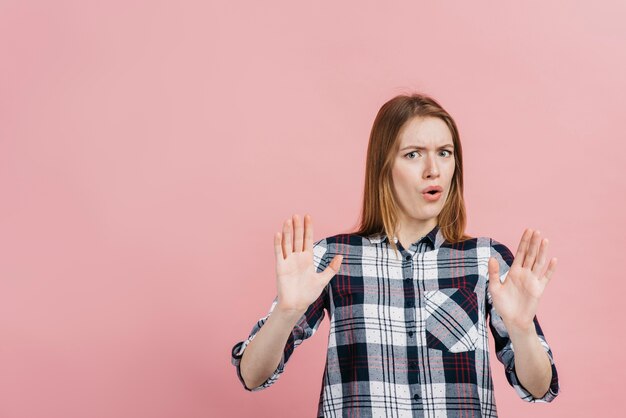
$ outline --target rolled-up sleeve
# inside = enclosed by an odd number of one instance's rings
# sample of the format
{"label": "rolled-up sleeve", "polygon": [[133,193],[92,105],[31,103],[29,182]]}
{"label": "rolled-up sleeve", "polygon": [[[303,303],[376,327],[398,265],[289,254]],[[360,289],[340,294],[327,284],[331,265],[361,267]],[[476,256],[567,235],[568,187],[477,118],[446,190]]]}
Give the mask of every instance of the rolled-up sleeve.
{"label": "rolled-up sleeve", "polygon": [[[502,319],[495,309],[492,303],[492,297],[489,291],[487,290],[486,308],[489,316],[489,324],[495,343],[496,354],[498,359],[505,367],[505,373],[507,380],[522,400],[529,402],[547,403],[552,401],[559,394],[559,384],[557,371],[551,349],[540,326],[537,316],[534,317],[533,321],[537,335],[541,344],[548,356],[551,364],[552,376],[550,386],[547,392],[540,398],[535,397],[521,385],[515,370],[515,363],[514,348],[511,343],[508,332],[505,327]],[[492,239],[491,240],[491,256],[498,260],[499,266],[500,281],[503,282],[514,259],[512,252],[504,245]]]}
{"label": "rolled-up sleeve", "polygon": [[[241,374],[240,363],[247,345],[252,341],[273,312],[278,302],[278,296],[275,297],[267,315],[259,319],[253,327],[247,339],[236,343],[232,348],[231,357],[231,362],[236,368],[236,372],[239,379],[244,388],[249,391],[258,391],[266,388],[274,384],[283,372],[286,364],[297,346],[309,337],[313,336],[319,327],[325,315],[324,309],[329,309],[328,288],[328,284],[317,299],[309,306],[307,310],[294,326],[284,348],[280,362],[271,376],[264,382],[256,388],[247,388]],[[327,266],[329,262],[326,256],[327,252],[326,239],[322,239],[314,243],[313,248],[313,262],[317,272],[323,271]]]}

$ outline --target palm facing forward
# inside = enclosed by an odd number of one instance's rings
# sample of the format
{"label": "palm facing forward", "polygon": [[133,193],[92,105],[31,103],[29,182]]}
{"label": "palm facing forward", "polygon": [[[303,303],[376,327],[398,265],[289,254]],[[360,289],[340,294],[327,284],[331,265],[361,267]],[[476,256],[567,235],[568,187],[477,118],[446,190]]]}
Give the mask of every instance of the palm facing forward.
{"label": "palm facing forward", "polygon": [[549,240],[540,238],[540,231],[535,231],[526,228],[522,237],[512,264],[503,283],[499,279],[499,264],[494,257],[490,257],[488,265],[489,277],[488,289],[492,296],[493,305],[507,326],[514,327],[518,329],[527,330],[533,326],[533,320],[536,314],[539,301],[544,291],[546,286],[555,270],[557,259],[551,258],[546,270],[543,274],[547,259],[546,251]]}
{"label": "palm facing forward", "polygon": [[314,263],[313,249],[314,245],[313,234],[313,224],[310,217],[307,213],[304,218],[304,226],[300,222],[299,217],[295,215],[283,224],[283,233],[277,233],[274,237],[274,246],[275,250],[278,298],[277,308],[281,310],[304,313],[308,307],[318,298],[326,286],[339,270],[344,256],[336,254],[328,266],[322,272],[317,273]]}

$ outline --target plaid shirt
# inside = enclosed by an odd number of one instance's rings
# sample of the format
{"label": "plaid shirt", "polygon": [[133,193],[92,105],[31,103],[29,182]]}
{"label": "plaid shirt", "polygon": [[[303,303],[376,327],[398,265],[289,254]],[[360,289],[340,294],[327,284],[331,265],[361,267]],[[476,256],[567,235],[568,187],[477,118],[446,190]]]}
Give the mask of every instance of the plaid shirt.
{"label": "plaid shirt", "polygon": [[455,244],[446,242],[438,226],[406,249],[395,239],[401,258],[397,259],[385,235],[364,237],[353,234],[341,234],[319,240],[314,245],[314,263],[318,272],[324,270],[336,254],[344,254],[340,270],[295,325],[286,343],[281,361],[274,373],[261,386],[251,389],[246,387],[241,375],[239,364],[245,348],[263,325],[276,305],[277,299],[272,303],[269,313],[255,324],[248,338],[233,347],[231,360],[245,389],[255,391],[264,389],[276,382],[296,347],[315,333],[327,311],[330,319],[327,355],[317,417],[359,416],[426,417],[497,417],[489,355],[487,323],[493,335],[498,360],[503,364],[506,378],[522,400],[529,402],[551,402],[559,392],[558,377],[551,350],[535,316],[534,323],[540,342],[550,359],[552,374],[551,387],[542,398],[535,398],[519,382],[514,365],[514,350],[503,322],[493,306],[488,287],[488,260],[491,255],[499,261],[500,281],[504,280],[514,257],[506,246],[488,237],[479,237]]}

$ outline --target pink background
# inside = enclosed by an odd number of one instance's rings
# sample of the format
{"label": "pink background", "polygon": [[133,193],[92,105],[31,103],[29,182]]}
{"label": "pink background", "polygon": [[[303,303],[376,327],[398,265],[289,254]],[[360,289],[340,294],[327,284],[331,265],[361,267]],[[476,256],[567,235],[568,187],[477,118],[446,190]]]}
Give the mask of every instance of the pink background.
{"label": "pink background", "polygon": [[353,229],[359,216],[368,134],[379,106],[398,93],[418,91],[433,95],[457,120],[464,149],[468,233],[496,238],[515,251],[525,226],[541,230],[550,241],[549,253],[560,260],[537,313],[555,356],[563,391],[551,405],[523,403],[505,380],[503,366],[492,357],[498,409],[502,417],[615,416],[626,375],[622,357],[625,278],[618,261],[623,259],[626,204],[624,112],[626,105],[626,6],[620,1],[589,2],[545,1],[436,4],[432,2],[309,2],[95,1],[4,1],[0,5],[0,417],[103,417],[312,416],[316,412],[329,327],[326,319],[316,335],[298,348],[278,382],[267,391],[244,392],[230,363],[230,350],[268,310],[275,295],[273,235],[291,214],[312,214],[316,239]]}

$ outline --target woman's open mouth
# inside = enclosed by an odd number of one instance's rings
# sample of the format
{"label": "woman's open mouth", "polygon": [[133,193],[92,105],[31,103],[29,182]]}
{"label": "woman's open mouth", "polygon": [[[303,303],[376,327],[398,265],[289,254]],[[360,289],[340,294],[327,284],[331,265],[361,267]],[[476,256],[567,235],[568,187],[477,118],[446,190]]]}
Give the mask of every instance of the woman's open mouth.
{"label": "woman's open mouth", "polygon": [[436,201],[441,197],[442,193],[443,192],[433,190],[433,191],[422,193],[422,195],[426,201],[428,201],[432,202]]}

